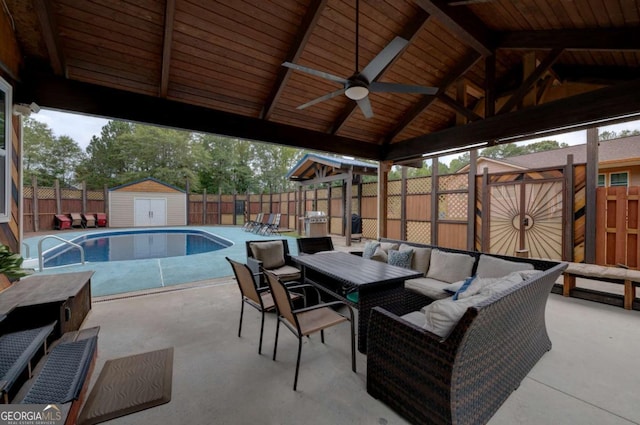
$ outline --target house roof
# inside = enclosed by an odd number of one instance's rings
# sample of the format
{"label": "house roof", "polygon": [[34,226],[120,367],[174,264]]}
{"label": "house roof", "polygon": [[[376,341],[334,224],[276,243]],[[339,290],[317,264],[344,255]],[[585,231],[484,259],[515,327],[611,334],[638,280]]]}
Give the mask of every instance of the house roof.
{"label": "house roof", "polygon": [[127,188],[131,188],[132,186],[141,185],[144,190],[144,183],[151,183],[156,185],[160,185],[179,192],[186,193],[186,191],[170,184],[161,181],[152,177],[149,177],[138,180],[117,186],[109,189],[109,191],[116,191]]}
{"label": "house roof", "polygon": [[[2,44],[17,46],[9,62],[3,55],[0,73],[20,83],[14,100],[49,108],[225,135],[378,160],[403,161],[445,149],[465,147],[478,142],[500,141],[567,126],[581,126],[596,120],[607,120],[639,111],[640,19],[636,2],[625,0],[588,0],[557,2],[546,0],[361,0],[357,44],[355,0],[235,0],[231,1],[157,0],[123,1],[50,0],[44,1],[5,0],[3,25],[12,26]],[[345,79],[366,66],[392,43],[396,36],[408,41],[397,55],[389,54],[371,83],[400,83],[435,88],[435,94],[373,92],[368,96],[374,116],[368,120],[354,102],[341,93],[344,84],[281,65],[286,61]],[[298,106],[329,93],[337,95],[301,110]],[[470,123],[460,126],[460,117]]]}
{"label": "house roof", "polygon": [[298,162],[288,173],[286,178],[297,181],[309,180],[321,177],[327,177],[345,174],[350,168],[354,174],[377,174],[377,164],[362,161],[350,158],[340,158],[321,155],[313,153],[308,153],[301,158]]}

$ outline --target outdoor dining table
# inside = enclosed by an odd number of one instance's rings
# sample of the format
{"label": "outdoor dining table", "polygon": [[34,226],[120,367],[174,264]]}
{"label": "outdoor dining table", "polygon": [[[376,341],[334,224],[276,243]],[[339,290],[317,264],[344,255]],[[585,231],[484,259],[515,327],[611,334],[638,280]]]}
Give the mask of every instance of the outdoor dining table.
{"label": "outdoor dining table", "polygon": [[[344,252],[332,252],[298,256],[291,258],[300,266],[303,282],[311,284],[320,290],[358,309],[358,351],[366,353],[367,334],[370,311],[373,307],[379,306],[383,307],[403,302],[404,280],[423,276],[420,272],[387,264],[382,262],[363,258],[357,255]],[[354,295],[348,298],[349,293]]]}

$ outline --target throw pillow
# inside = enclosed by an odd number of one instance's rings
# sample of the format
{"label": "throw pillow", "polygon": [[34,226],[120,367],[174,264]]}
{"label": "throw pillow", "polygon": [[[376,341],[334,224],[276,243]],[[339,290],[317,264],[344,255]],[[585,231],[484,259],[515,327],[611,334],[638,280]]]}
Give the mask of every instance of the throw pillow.
{"label": "throw pillow", "polygon": [[426,276],[429,266],[431,255],[432,248],[415,247],[407,244],[402,244],[399,248],[400,251],[407,250],[413,250],[413,253],[411,269],[416,270],[420,272]]}
{"label": "throw pillow", "polygon": [[478,278],[473,281],[467,290],[460,294],[459,299],[463,299],[479,294],[491,295],[504,290],[522,282],[522,277],[519,272],[513,272],[504,277],[496,278]]}
{"label": "throw pillow", "polygon": [[380,243],[378,242],[370,241],[372,242],[367,242],[364,247],[363,258],[367,259],[371,259],[371,258],[374,254],[377,248],[379,247]]}
{"label": "throw pillow", "polygon": [[443,338],[449,337],[448,336],[465,313],[469,307],[475,306],[487,299],[490,295],[480,294],[476,294],[475,296],[459,300],[455,300],[451,297],[435,301],[425,307],[425,324],[423,328]]}
{"label": "throw pillow", "polygon": [[412,262],[413,250],[405,250],[401,251],[391,250],[388,254],[388,264],[404,268],[410,269]]}
{"label": "throw pillow", "polygon": [[385,242],[381,242],[380,244],[380,248],[386,252],[384,253],[387,253],[392,250],[398,250],[399,246],[397,243]]}
{"label": "throw pillow", "polygon": [[452,283],[446,286],[444,290],[452,295],[456,293],[465,282],[468,279],[465,279],[460,281]]}
{"label": "throw pillow", "polygon": [[531,270],[534,268],[532,264],[523,262],[511,261],[494,257],[489,255],[481,254],[476,273],[479,278],[492,278],[503,277],[515,271],[527,270]]}
{"label": "throw pillow", "polygon": [[461,294],[465,292],[469,287],[476,277],[472,276],[473,277],[468,277],[463,283],[453,296],[453,300],[458,300]]}
{"label": "throw pillow", "polygon": [[382,249],[378,247],[370,258],[370,259],[381,262],[385,262],[385,264],[388,260],[388,256],[386,252]]}
{"label": "throw pillow", "polygon": [[262,266],[266,269],[275,269],[285,265],[283,241],[270,241],[268,242],[259,242],[251,243],[250,247],[254,258],[263,262]]}
{"label": "throw pillow", "polygon": [[446,282],[451,283],[466,279],[472,272],[475,261],[475,257],[465,254],[447,252],[435,249],[431,253],[431,257],[429,269],[426,277]]}

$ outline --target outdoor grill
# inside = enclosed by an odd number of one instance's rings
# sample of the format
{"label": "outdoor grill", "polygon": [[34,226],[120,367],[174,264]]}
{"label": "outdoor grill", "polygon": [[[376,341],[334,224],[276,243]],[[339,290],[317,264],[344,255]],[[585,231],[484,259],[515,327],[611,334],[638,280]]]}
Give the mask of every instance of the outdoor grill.
{"label": "outdoor grill", "polygon": [[304,218],[305,228],[305,233],[307,237],[316,237],[327,236],[328,232],[328,219],[324,211],[307,211]]}

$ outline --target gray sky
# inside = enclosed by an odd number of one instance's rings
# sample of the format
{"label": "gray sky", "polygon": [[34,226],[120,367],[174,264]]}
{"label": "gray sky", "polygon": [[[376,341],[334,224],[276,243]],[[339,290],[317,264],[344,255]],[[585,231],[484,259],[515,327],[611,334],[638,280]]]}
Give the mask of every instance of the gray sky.
{"label": "gray sky", "polygon": [[[85,150],[94,134],[99,136],[102,128],[109,121],[106,119],[83,115],[65,113],[51,110],[41,109],[39,113],[30,115],[32,118],[48,125],[49,127],[57,137],[65,135],[70,137],[74,140]],[[560,143],[566,143],[570,145],[581,144],[586,143],[586,130],[534,139],[521,143],[529,143],[544,140],[555,140]],[[640,130],[640,120],[609,126],[601,127],[599,131],[612,131],[619,132],[626,129],[633,130]],[[447,163],[461,154],[455,154],[441,157],[441,162]]]}

